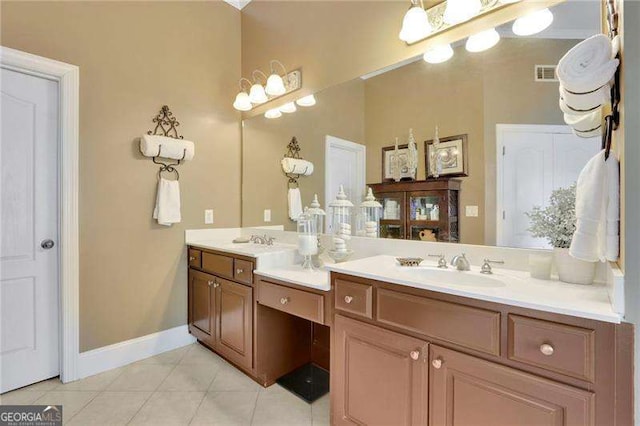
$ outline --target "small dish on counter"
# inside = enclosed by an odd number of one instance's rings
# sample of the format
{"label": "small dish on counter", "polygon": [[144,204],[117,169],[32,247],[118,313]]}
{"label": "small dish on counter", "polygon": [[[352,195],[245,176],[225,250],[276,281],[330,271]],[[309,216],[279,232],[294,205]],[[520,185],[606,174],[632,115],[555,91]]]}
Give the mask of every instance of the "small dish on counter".
{"label": "small dish on counter", "polygon": [[396,258],[396,259],[400,265],[400,266],[407,267],[416,267],[420,265],[424,260],[423,258],[415,257],[408,257],[406,258]]}

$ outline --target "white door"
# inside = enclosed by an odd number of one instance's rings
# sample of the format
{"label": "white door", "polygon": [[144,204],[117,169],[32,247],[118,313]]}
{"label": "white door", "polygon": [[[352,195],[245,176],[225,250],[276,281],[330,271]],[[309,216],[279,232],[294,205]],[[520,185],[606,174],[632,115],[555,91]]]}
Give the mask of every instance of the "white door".
{"label": "white door", "polygon": [[58,83],[54,81],[1,68],[0,212],[0,393],[59,375],[59,342],[58,239]]}
{"label": "white door", "polygon": [[529,230],[530,221],[526,213],[531,211],[534,206],[547,207],[552,190],[568,187],[575,183],[584,166],[600,149],[600,137],[586,139],[575,136],[568,126],[528,125],[497,125],[497,150],[498,154],[497,187],[497,245],[508,247],[533,248],[551,248],[546,240],[532,237]]}
{"label": "white door", "polygon": [[[362,201],[365,195],[366,153],[366,146],[332,136],[327,135],[325,145],[325,207],[328,207],[329,203],[334,200],[338,192],[340,185],[342,185],[349,200],[353,203],[356,208]],[[328,214],[326,222],[326,232],[329,233],[331,229],[331,218]],[[353,213],[355,214],[355,207]]]}

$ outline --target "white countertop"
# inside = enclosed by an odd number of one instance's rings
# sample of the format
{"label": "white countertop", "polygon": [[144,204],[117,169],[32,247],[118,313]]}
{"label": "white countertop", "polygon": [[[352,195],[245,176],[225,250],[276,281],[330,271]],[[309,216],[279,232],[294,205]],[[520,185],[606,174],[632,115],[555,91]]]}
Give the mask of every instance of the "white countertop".
{"label": "white countertop", "polygon": [[259,269],[255,270],[254,273],[265,277],[279,280],[323,291],[328,291],[331,289],[330,280],[330,273],[325,269],[318,269],[311,271],[307,270],[303,270],[301,265],[292,265],[286,267]]}
{"label": "white countertop", "polygon": [[232,254],[247,256],[257,258],[262,255],[268,255],[294,252],[298,249],[296,245],[277,243],[273,243],[273,245],[267,245],[251,243],[232,243],[230,239],[218,239],[220,240],[211,239],[211,240],[188,242],[186,243],[190,246],[206,249],[215,250]]}
{"label": "white countertop", "polygon": [[[494,268],[494,275],[481,275],[478,267],[472,267],[471,271],[459,272],[452,269],[438,270],[434,265],[412,268],[399,266],[394,256],[380,255],[343,263],[325,265],[327,270],[395,284],[504,304],[614,323],[620,323],[621,317],[613,309],[606,286],[601,284],[587,285],[566,284],[556,280],[545,281],[531,278],[527,272],[506,270]],[[450,283],[446,284],[434,279],[432,275],[447,276],[441,274],[453,274]],[[456,274],[464,274],[460,284],[456,283]],[[476,281],[481,285],[474,285]]]}

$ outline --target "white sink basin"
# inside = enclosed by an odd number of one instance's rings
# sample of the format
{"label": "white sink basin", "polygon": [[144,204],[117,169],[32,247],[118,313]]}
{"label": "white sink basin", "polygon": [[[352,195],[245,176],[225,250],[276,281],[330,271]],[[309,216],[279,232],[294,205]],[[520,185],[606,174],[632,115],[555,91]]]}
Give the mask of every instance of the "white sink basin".
{"label": "white sink basin", "polygon": [[456,286],[472,287],[493,288],[506,287],[505,283],[498,279],[483,275],[478,272],[472,271],[459,271],[455,269],[439,269],[431,267],[407,267],[397,266],[399,274],[412,277],[431,281],[435,284],[440,284]]}

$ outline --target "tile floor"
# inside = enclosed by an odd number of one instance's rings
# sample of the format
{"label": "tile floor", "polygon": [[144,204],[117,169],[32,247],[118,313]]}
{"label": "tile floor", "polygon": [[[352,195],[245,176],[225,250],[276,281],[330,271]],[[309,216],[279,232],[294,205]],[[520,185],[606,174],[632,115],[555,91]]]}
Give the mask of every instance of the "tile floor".
{"label": "tile floor", "polygon": [[310,405],[277,385],[264,389],[212,352],[198,344],[194,344],[68,384],[63,384],[57,379],[47,380],[0,396],[0,404],[63,404],[64,425],[220,425],[329,426],[329,395]]}

